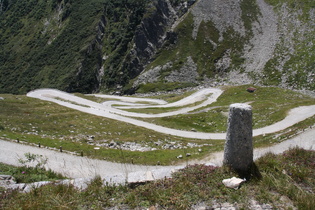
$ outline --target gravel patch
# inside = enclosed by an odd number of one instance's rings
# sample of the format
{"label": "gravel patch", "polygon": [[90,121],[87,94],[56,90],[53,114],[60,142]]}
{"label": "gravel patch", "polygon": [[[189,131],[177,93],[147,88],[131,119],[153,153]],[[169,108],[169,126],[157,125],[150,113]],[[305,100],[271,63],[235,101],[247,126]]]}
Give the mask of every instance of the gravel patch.
{"label": "gravel patch", "polygon": [[219,31],[222,39],[222,34],[230,27],[243,36],[245,35],[245,28],[241,16],[242,12],[240,6],[240,0],[199,0],[194,6],[191,10],[194,17],[194,28],[192,36],[194,38],[196,38],[200,23],[203,21],[207,22],[211,20]]}

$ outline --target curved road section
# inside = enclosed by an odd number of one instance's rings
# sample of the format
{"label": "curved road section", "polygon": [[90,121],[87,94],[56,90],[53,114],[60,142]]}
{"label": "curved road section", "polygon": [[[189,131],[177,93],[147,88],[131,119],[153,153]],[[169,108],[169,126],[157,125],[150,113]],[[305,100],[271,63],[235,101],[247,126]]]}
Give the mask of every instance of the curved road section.
{"label": "curved road section", "polygon": [[[138,98],[104,95],[96,95],[94,96],[105,98],[118,100],[120,101],[108,101],[101,104],[61,91],[52,89],[39,89],[28,93],[27,96],[53,102],[63,106],[87,113],[112,119],[117,120],[156,131],[162,133],[187,138],[203,139],[224,140],[227,134],[223,133],[208,133],[188,131],[178,130],[157,125],[136,119],[130,117],[145,118],[162,117],[188,113],[189,112],[209,105],[217,100],[217,99],[223,92],[222,90],[215,88],[207,88],[198,91],[195,93],[181,100],[174,103],[167,103],[161,100]],[[276,132],[287,128],[295,124],[315,115],[315,105],[310,106],[302,106],[290,110],[286,118],[272,125],[253,130],[253,136],[256,136]],[[175,111],[156,114],[148,114],[129,112],[124,109],[130,108],[151,108],[153,107],[159,108],[174,107],[179,107],[179,109]],[[198,105],[192,106],[193,103],[198,103]],[[112,105],[124,105],[119,107]],[[189,107],[183,107],[183,106],[191,105]]]}
{"label": "curved road section", "polygon": [[[124,164],[92,159],[85,157],[80,157],[43,148],[34,147],[11,142],[0,139],[0,146],[1,162],[14,165],[19,165],[18,158],[23,158],[24,154],[29,152],[47,157],[48,161],[46,167],[69,177],[76,178],[70,182],[79,187],[86,187],[86,182],[97,175],[101,176],[105,182],[112,183],[120,183],[145,181],[149,181],[166,177],[171,176],[173,171],[184,167],[188,164],[201,163],[222,165],[223,156],[223,152],[214,153],[202,160],[194,160],[190,161],[185,164],[176,166],[151,166]],[[43,89],[29,92],[28,96],[52,102],[84,112],[125,122],[151,129],[164,133],[185,137],[205,139],[225,139],[225,134],[218,134],[204,133],[180,131],[173,129],[166,128],[130,118],[122,115],[126,112],[120,112],[118,108],[111,107],[114,104],[122,104],[134,107],[140,106],[143,107],[173,107],[201,102],[194,109],[215,102],[222,92],[220,89],[204,89],[178,102],[172,104],[168,104],[164,101],[152,99],[145,99],[102,95],[100,97],[118,100],[120,102],[108,102],[104,105],[69,94],[61,91],[48,89]],[[280,153],[291,147],[298,146],[307,149],[315,150],[315,129],[310,129],[291,139],[274,146],[266,148],[258,148],[254,150],[254,160],[269,152],[276,153]],[[315,114],[315,105],[311,106],[299,107],[291,110],[285,119],[270,126],[254,130],[254,135],[259,135],[278,131],[286,128]],[[178,113],[182,113],[183,109],[179,109]],[[144,103],[142,105],[137,103]]]}

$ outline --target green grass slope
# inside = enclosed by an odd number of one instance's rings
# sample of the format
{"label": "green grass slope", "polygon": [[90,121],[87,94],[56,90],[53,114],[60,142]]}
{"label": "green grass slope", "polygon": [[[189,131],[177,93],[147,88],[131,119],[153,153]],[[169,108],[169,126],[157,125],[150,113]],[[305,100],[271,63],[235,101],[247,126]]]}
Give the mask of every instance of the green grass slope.
{"label": "green grass slope", "polygon": [[[59,149],[61,145],[63,150],[73,152],[80,156],[82,151],[85,156],[119,162],[154,165],[158,163],[163,165],[167,165],[186,160],[202,158],[211,152],[223,150],[224,140],[205,140],[181,138],[160,133],[125,123],[84,113],[49,102],[39,100],[20,95],[1,94],[0,107],[0,137],[9,140],[24,142],[36,146],[40,143],[44,147]],[[288,111],[292,108],[299,106],[315,104],[314,98],[291,91],[278,88],[266,87],[257,87],[257,91],[253,93],[248,93],[245,85],[236,87],[225,87],[225,91],[214,104],[191,113],[175,116],[152,119],[148,120],[152,123],[183,130],[194,130],[202,132],[225,132],[227,124],[227,118],[228,106],[232,103],[241,103],[250,102],[253,107],[253,127],[257,128],[272,124],[283,119]],[[315,117],[312,117],[279,133],[255,137],[254,141],[255,147],[266,146],[280,142],[315,123]],[[128,142],[134,142],[140,145],[154,148],[157,150],[143,152],[109,148],[101,145],[112,141],[121,144]],[[177,95],[160,95],[159,99],[178,100],[182,97]],[[176,149],[166,148],[162,146],[171,144],[183,146]],[[177,156],[191,152],[191,156],[177,160]],[[188,143],[194,143],[200,146],[202,152],[198,151],[199,147],[189,148]],[[161,108],[153,110],[156,112],[169,111]],[[141,111],[151,113],[151,109]],[[101,148],[96,151],[96,146]]]}

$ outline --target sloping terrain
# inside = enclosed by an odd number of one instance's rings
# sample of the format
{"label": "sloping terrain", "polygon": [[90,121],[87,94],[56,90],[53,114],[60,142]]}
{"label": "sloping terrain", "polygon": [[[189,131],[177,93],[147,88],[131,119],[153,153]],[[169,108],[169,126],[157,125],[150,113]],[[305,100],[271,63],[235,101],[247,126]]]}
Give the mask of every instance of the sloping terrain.
{"label": "sloping terrain", "polygon": [[208,1],[200,0],[193,5],[182,22],[175,27],[174,31],[178,36],[175,44],[165,46],[157,55],[152,63],[147,66],[147,71],[140,75],[134,83],[134,87],[146,90],[153,90],[165,82],[199,84],[203,82],[208,85],[253,83],[314,90],[314,44],[314,2],[310,1],[266,1],[262,0],[252,1],[222,1],[214,0]]}
{"label": "sloping terrain", "polygon": [[[102,83],[104,68],[101,66],[106,66],[107,74],[114,78],[111,72],[112,66],[117,67],[127,52],[128,46],[133,37],[136,26],[139,24],[144,11],[144,1],[109,1],[105,0],[79,1],[64,0],[54,1],[33,0],[29,1],[14,0],[1,1],[0,22],[0,74],[0,92],[7,93],[25,93],[33,89],[41,87],[52,87],[72,92],[76,91],[87,93],[98,91]],[[106,60],[108,53],[112,56]]]}
{"label": "sloping terrain", "polygon": [[314,39],[315,3],[311,0],[240,0],[157,0],[151,1],[137,0],[93,0],[89,1],[53,0],[45,1],[0,0],[0,93],[24,93],[37,88],[55,88],[71,92],[93,93],[92,92],[128,93],[166,90],[203,84],[214,86],[222,84],[239,84],[250,83],[313,90],[315,89]]}

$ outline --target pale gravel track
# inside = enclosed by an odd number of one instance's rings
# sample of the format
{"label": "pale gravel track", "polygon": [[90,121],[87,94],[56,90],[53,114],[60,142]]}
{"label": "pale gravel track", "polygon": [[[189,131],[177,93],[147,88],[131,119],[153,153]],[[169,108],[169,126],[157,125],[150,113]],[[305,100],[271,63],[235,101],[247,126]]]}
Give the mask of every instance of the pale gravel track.
{"label": "pale gravel track", "polygon": [[[215,153],[202,160],[196,161],[189,161],[184,164],[175,166],[150,166],[127,164],[115,163],[102,160],[96,160],[42,148],[35,147],[2,140],[0,142],[0,161],[4,163],[15,165],[19,165],[18,158],[22,158],[27,151],[33,154],[43,155],[49,159],[46,167],[72,178],[90,178],[99,175],[106,181],[117,183],[132,182],[143,180],[159,179],[166,176],[170,176],[172,171],[184,167],[188,164],[201,163],[220,165],[222,164],[223,154],[222,152]],[[182,131],[166,128],[119,115],[120,113],[115,114],[104,105],[66,93],[60,91],[48,89],[41,89],[29,93],[28,96],[57,103],[64,106],[88,113],[134,124],[161,132],[190,138],[225,139],[225,134],[211,134],[194,132]],[[297,146],[307,149],[315,150],[315,128],[306,131],[291,139],[271,147],[255,149],[254,154],[255,159],[268,152],[276,153],[280,153],[292,147]],[[270,133],[282,130],[315,114],[315,106],[305,106],[292,109],[284,120],[267,127],[255,130],[253,135],[260,135],[270,132]],[[209,102],[214,101],[220,94],[213,94],[210,96],[211,100],[203,98],[202,94],[209,94],[209,92],[203,90],[198,92],[202,95],[196,94],[186,102],[190,103],[196,98],[194,102],[204,100]],[[167,105],[162,101],[153,101],[150,103],[157,103],[159,107]],[[137,99],[127,99],[131,102],[137,102]],[[215,88],[207,91],[216,91]],[[69,101],[75,102],[77,104],[69,103]],[[161,130],[155,129],[160,127]]]}
{"label": "pale gravel track", "polygon": [[94,177],[99,174],[102,178],[111,177],[114,179],[116,175],[118,178],[122,177],[126,178],[130,173],[137,172],[141,172],[152,171],[160,169],[171,169],[176,167],[172,166],[165,167],[159,166],[150,166],[118,163],[78,156],[70,154],[64,152],[60,152],[44,148],[40,148],[19,143],[16,143],[4,140],[0,140],[0,152],[1,156],[0,162],[4,163],[18,166],[20,164],[18,160],[20,158],[25,159],[24,154],[28,153],[40,155],[49,159],[46,165],[46,169],[51,169],[56,172],[62,173],[64,175],[68,177],[75,178],[85,178]]}
{"label": "pale gravel track", "polygon": [[[169,104],[162,104],[161,106],[162,101],[159,101],[155,107],[173,107],[182,106],[200,101],[204,101],[200,104],[192,107],[183,108],[176,111],[157,114],[147,114],[127,112],[127,111],[112,107],[113,102],[102,104],[98,103],[57,90],[49,89],[40,89],[28,93],[27,96],[53,102],[67,107],[91,114],[121,121],[156,131],[162,133],[186,138],[203,139],[224,140],[227,134],[223,133],[208,133],[178,130],[165,127],[146,122],[136,119],[131,118],[128,116],[148,118],[149,117],[160,117],[171,116],[185,113],[208,105],[216,101],[217,99],[223,92],[222,90],[214,88],[209,88],[205,89],[202,89],[191,95],[177,102]],[[315,105],[310,106],[302,106],[290,110],[286,118],[272,125],[253,130],[253,136],[263,135],[276,132],[284,129],[315,115]],[[127,97],[119,97],[117,96],[114,98],[123,100]],[[151,105],[143,105],[142,108],[149,107],[154,107]],[[113,96],[103,96],[101,97],[115,97]],[[148,102],[153,102],[153,100],[148,100]],[[136,98],[132,99],[136,101]]]}
{"label": "pale gravel track", "polygon": [[[18,158],[23,158],[25,153],[37,154],[49,158],[46,167],[62,174],[70,178],[92,178],[99,174],[105,181],[116,183],[124,183],[125,181],[132,182],[155,179],[159,179],[170,176],[172,172],[176,170],[192,164],[204,164],[220,166],[222,165],[223,157],[223,152],[219,152],[211,154],[203,160],[194,160],[174,166],[152,166],[116,163],[102,160],[91,159],[86,157],[82,157],[47,149],[30,146],[12,142],[0,139],[0,162],[13,165],[20,165]],[[298,147],[310,150],[315,150],[315,128],[306,131],[288,140],[272,146],[264,148],[258,148],[254,149],[254,158],[255,160],[269,152],[276,154],[282,153],[290,148],[298,146]]]}

